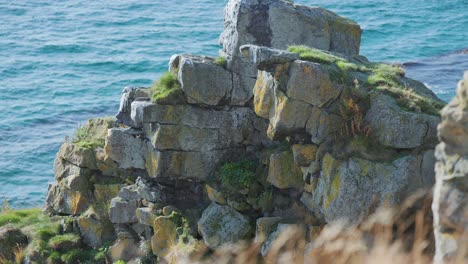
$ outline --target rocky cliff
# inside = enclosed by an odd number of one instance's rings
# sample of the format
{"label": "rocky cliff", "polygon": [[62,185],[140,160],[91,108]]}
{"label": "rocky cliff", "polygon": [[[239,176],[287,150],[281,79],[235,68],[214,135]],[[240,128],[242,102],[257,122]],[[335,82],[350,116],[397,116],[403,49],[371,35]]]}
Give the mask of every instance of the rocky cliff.
{"label": "rocky cliff", "polygon": [[442,111],[442,121],[438,127],[439,137],[441,142],[436,149],[436,180],[433,205],[435,234],[437,246],[435,261],[439,263],[450,260],[451,261],[463,260],[468,258],[468,253],[465,248],[468,244],[468,72],[465,72],[464,79],[459,82],[456,96]]}
{"label": "rocky cliff", "polygon": [[50,186],[45,205],[46,211],[53,215],[70,216],[73,231],[79,234],[85,245],[95,248],[112,241],[110,255],[113,260],[143,258],[152,254],[167,261],[175,261],[170,249],[181,247],[194,252],[201,247],[217,248],[224,244],[252,238],[263,245],[262,254],[267,255],[271,243],[282,229],[290,225],[300,226],[308,234],[312,234],[326,224],[340,219],[357,224],[378,207],[395,205],[419,189],[430,188],[434,182],[434,150],[437,140],[438,111],[445,105],[422,83],[405,77],[403,69],[397,65],[370,62],[359,53],[361,30],[358,24],[319,7],[307,7],[280,0],[239,1],[229,0],[225,10],[225,27],[220,39],[222,49],[218,58],[183,54],[170,57],[168,72],[150,88],[128,87],[124,89],[117,118],[98,118],[90,120],[62,145],[55,161],[55,183]]}

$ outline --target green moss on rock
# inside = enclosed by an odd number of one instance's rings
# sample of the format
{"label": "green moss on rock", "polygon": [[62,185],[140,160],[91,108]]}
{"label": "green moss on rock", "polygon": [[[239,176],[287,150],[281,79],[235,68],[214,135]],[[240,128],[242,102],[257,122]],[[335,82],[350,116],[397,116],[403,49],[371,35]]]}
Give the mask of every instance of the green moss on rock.
{"label": "green moss on rock", "polygon": [[170,72],[165,72],[162,76],[158,81],[156,81],[150,89],[150,95],[153,102],[160,104],[176,104],[185,102],[185,97],[184,92],[181,87],[176,75]]}
{"label": "green moss on rock", "polygon": [[224,68],[228,67],[227,66],[227,61],[225,57],[220,56],[218,57],[214,60],[214,64],[215,64]]}
{"label": "green moss on rock", "polygon": [[355,81],[349,76],[353,76],[350,72],[356,72],[364,75],[365,80],[360,84],[368,90],[376,90],[391,96],[397,100],[398,104],[402,110],[414,112],[420,112],[432,115],[439,115],[440,110],[446,105],[443,102],[434,100],[425,96],[416,93],[414,89],[402,85],[401,78],[405,76],[405,71],[401,66],[382,63],[376,63],[366,62],[357,58],[350,58],[329,52],[305,46],[289,46],[288,51],[299,54],[301,59],[322,64],[322,67],[328,70],[331,80],[338,83],[351,84]]}
{"label": "green moss on rock", "polygon": [[79,235],[72,233],[67,233],[69,234],[57,235],[48,240],[48,245],[51,249],[59,251],[66,251],[71,248],[78,247],[81,239]]}
{"label": "green moss on rock", "polygon": [[103,148],[105,144],[105,138],[107,134],[108,129],[116,126],[116,122],[115,118],[111,117],[105,117],[103,118],[97,118],[88,120],[83,126],[76,129],[74,135],[72,139],[72,143],[82,148],[89,149]]}
{"label": "green moss on rock", "polygon": [[243,161],[239,162],[229,162],[224,164],[221,168],[219,172],[219,178],[221,182],[221,186],[226,189],[229,190],[237,191],[241,189],[247,189],[256,181],[255,172],[257,167],[257,163],[253,161]]}

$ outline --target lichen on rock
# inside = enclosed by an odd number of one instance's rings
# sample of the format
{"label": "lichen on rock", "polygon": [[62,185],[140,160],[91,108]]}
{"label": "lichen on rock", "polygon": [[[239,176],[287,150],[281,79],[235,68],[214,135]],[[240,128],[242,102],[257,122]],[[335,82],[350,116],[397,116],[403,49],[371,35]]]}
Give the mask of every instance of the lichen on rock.
{"label": "lichen on rock", "polygon": [[436,149],[436,182],[434,190],[434,200],[432,205],[434,216],[434,230],[436,242],[436,249],[435,262],[440,263],[457,259],[462,259],[466,260],[468,257],[466,250],[468,231],[468,117],[468,72],[465,72],[464,79],[459,82],[456,96],[442,111],[442,121],[438,127],[438,135],[441,142]]}
{"label": "lichen on rock", "polygon": [[[181,54],[171,56],[168,71],[151,88],[137,87],[124,87],[117,119],[92,119],[78,130],[74,139],[62,145],[55,162],[56,183],[50,186],[46,202],[46,211],[53,215],[67,215],[72,218],[85,246],[97,248],[113,242],[108,255],[115,261],[120,258],[131,261],[144,258],[176,262],[178,249],[193,250],[203,244],[212,249],[253,237],[253,223],[257,222],[257,242],[266,242],[262,247],[265,255],[283,230],[302,230],[298,237],[304,240],[306,230],[318,230],[323,225],[338,220],[357,223],[374,211],[376,206],[397,204],[419,189],[430,188],[434,182],[433,159],[439,110],[444,104],[423,84],[405,77],[401,67],[370,62],[359,53],[361,30],[358,24],[319,7],[308,7],[281,0],[242,1],[230,0],[225,10],[225,29],[220,38],[223,47],[218,58]],[[450,105],[444,112],[444,122],[439,131],[446,145],[459,151],[456,146],[464,146],[463,129],[457,122],[461,115],[457,107]],[[135,247],[137,243],[145,245],[143,249]]]}

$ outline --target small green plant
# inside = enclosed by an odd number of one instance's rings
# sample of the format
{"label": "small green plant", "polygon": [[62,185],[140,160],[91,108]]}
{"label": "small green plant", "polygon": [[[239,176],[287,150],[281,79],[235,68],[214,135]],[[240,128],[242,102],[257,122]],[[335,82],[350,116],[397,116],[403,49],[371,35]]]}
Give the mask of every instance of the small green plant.
{"label": "small green plant", "polygon": [[37,226],[37,228],[34,233],[34,239],[42,240],[44,241],[48,240],[58,234],[60,230],[60,226],[59,224],[55,224],[49,223],[51,224],[44,224]]}
{"label": "small green plant", "polygon": [[174,211],[169,215],[169,219],[178,227],[176,229],[178,238],[180,242],[185,243],[189,243],[193,238],[191,234],[190,227],[190,221],[180,213],[175,211]]}
{"label": "small green plant", "polygon": [[62,254],[61,255],[61,259],[64,263],[68,264],[77,263],[83,258],[83,252],[79,249],[72,249]]}
{"label": "small green plant", "polygon": [[149,91],[153,102],[161,104],[169,104],[173,102],[177,102],[181,100],[185,100],[184,93],[177,78],[177,76],[170,72],[165,72],[159,80],[155,82]]}
{"label": "small green plant", "polygon": [[250,161],[242,161],[240,162],[233,162],[225,163],[221,168],[219,173],[219,177],[221,182],[222,188],[225,188],[229,190],[233,190],[248,189],[256,180],[255,173],[257,165],[256,162]]}
{"label": "small green plant", "polygon": [[68,234],[58,235],[57,235],[49,239],[48,244],[50,248],[57,250],[65,243],[73,245],[77,245],[79,243],[80,239],[80,237],[76,234],[70,233],[66,233]]}
{"label": "small green plant", "polygon": [[371,70],[371,74],[368,78],[367,83],[372,86],[385,85],[397,87],[400,86],[399,79],[405,75],[404,69],[400,67],[382,63],[372,63],[368,65]]}
{"label": "small green plant", "polygon": [[117,260],[119,261],[116,261],[112,264],[126,264],[126,262],[122,260]]}
{"label": "small green plant", "polygon": [[227,66],[227,61],[225,57],[220,56],[216,58],[214,62],[214,64],[215,64],[222,67],[226,68]]}
{"label": "small green plant", "polygon": [[328,64],[332,64],[338,61],[341,61],[346,62],[346,60],[340,57],[334,55],[325,51],[324,51],[306,46],[302,45],[297,45],[292,46],[289,46],[288,49],[289,52],[297,53],[302,60],[303,60],[320,63]]}
{"label": "small green plant", "polygon": [[47,263],[57,263],[61,261],[61,254],[59,252],[55,251],[53,251],[47,259]]}
{"label": "small green plant", "polygon": [[383,93],[394,97],[401,109],[412,112],[420,112],[425,113],[431,115],[439,115],[441,110],[445,105],[443,102],[435,101],[429,98],[422,96],[407,88],[399,88],[391,86],[382,85],[375,88]]}
{"label": "small green plant", "polygon": [[102,148],[105,144],[105,140],[103,139],[95,139],[90,136],[89,133],[88,129],[85,127],[80,127],[76,129],[73,137],[72,142],[73,143],[83,148],[90,149]]}

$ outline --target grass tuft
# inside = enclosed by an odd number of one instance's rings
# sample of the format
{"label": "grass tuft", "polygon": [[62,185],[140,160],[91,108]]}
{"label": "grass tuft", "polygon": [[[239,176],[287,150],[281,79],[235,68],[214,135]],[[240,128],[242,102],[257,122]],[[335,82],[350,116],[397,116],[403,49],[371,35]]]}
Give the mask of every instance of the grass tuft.
{"label": "grass tuft", "polygon": [[445,104],[420,95],[416,93],[412,90],[407,88],[399,88],[392,86],[382,85],[375,88],[385,94],[386,94],[391,96],[396,99],[397,103],[402,110],[413,112],[429,114],[430,115],[439,115],[441,110],[445,105]]}
{"label": "grass tuft", "polygon": [[224,68],[228,67],[227,66],[227,62],[226,58],[225,58],[221,56],[220,56],[216,58],[214,62],[214,64],[215,64]]}
{"label": "grass tuft", "polygon": [[61,255],[61,260],[67,264],[75,263],[79,263],[79,261],[83,259],[83,252],[79,249],[72,249],[62,254]]}
{"label": "grass tuft", "polygon": [[328,64],[332,64],[338,61],[342,61],[346,62],[346,60],[344,59],[329,53],[328,52],[313,48],[308,47],[303,45],[297,45],[292,46],[289,46],[287,50],[291,52],[299,54],[300,58],[303,60],[320,63]]}
{"label": "grass tuft", "polygon": [[438,102],[418,94],[408,87],[402,85],[399,79],[405,76],[405,70],[399,65],[394,65],[383,63],[379,63],[361,62],[356,59],[350,59],[350,61],[343,57],[327,52],[301,45],[302,46],[289,46],[288,51],[299,54],[301,59],[322,64],[329,72],[331,80],[338,83],[352,84],[353,80],[350,80],[349,72],[359,72],[367,74],[367,80],[361,84],[367,88],[377,90],[393,97],[397,100],[398,104],[402,110],[433,115],[439,115],[440,110],[445,106],[442,102]]}
{"label": "grass tuft", "polygon": [[41,210],[39,209],[27,209],[17,210],[7,209],[9,210],[5,210],[0,213],[0,227],[5,225],[8,224],[17,224],[17,226],[21,227],[33,224],[40,221],[39,217],[43,216]]}
{"label": "grass tuft", "polygon": [[233,190],[248,189],[256,180],[255,173],[257,165],[256,162],[250,161],[243,161],[239,162],[233,162],[225,163],[221,168],[219,173],[219,177],[221,182],[221,186],[229,190]]}
{"label": "grass tuft", "polygon": [[150,89],[150,94],[153,102],[161,104],[168,104],[182,100],[186,100],[185,99],[184,93],[177,78],[177,76],[169,72],[165,72],[162,76],[158,81],[156,81]]}
{"label": "grass tuft", "polygon": [[74,136],[71,142],[83,148],[90,149],[103,148],[105,144],[105,140],[103,139],[90,139],[89,130],[85,127],[79,127],[79,128],[75,130]]}
{"label": "grass tuft", "polygon": [[71,233],[61,235],[57,235],[49,239],[48,243],[49,247],[55,250],[64,250],[61,247],[68,245],[75,245],[79,244],[80,240],[80,238],[77,234]]}

